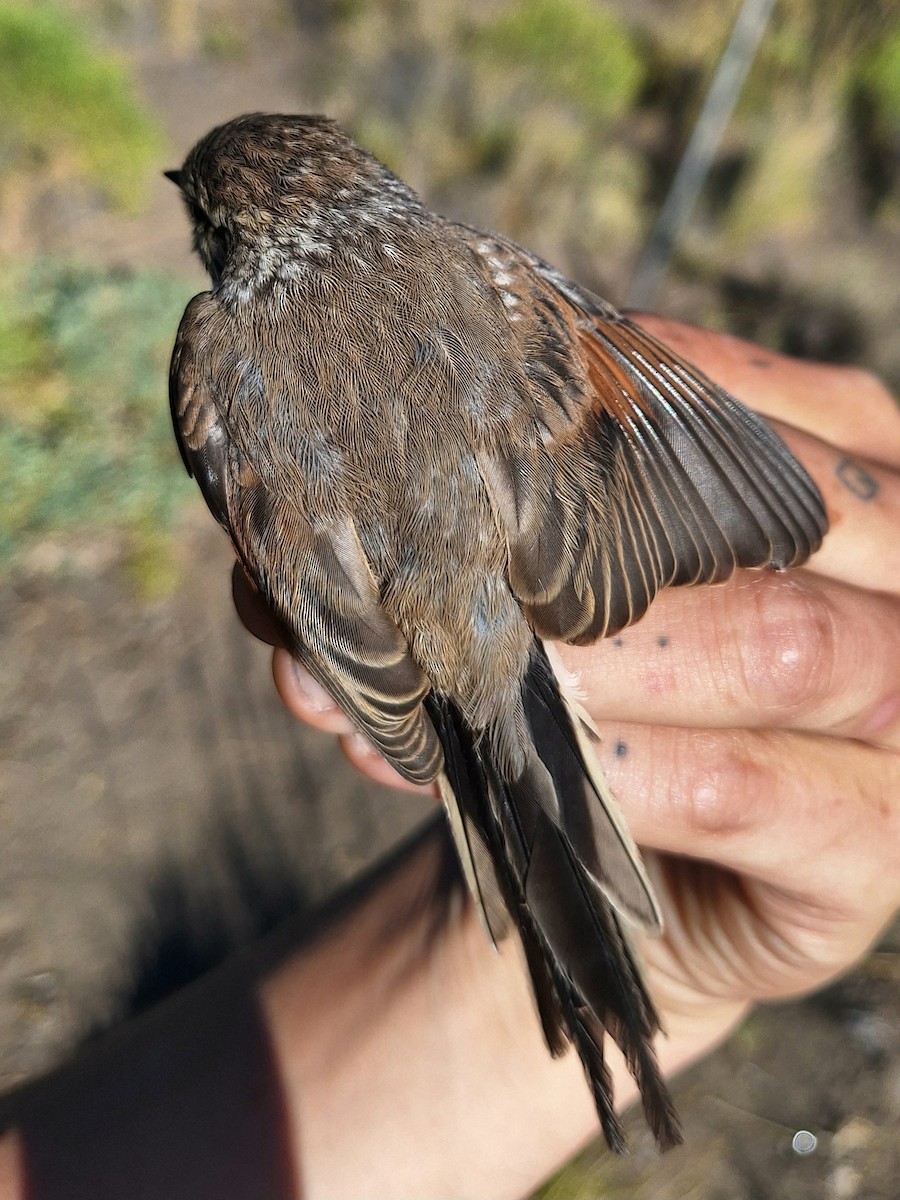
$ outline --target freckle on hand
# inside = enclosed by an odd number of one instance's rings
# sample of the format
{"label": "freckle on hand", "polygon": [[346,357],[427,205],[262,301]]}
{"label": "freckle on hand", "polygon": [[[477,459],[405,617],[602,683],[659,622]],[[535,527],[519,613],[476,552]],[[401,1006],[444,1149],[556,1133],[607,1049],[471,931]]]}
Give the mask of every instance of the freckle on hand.
{"label": "freckle on hand", "polygon": [[651,696],[658,696],[672,694],[677,690],[678,682],[675,670],[668,666],[664,669],[655,669],[649,668],[644,670],[642,678],[643,687],[646,693]]}

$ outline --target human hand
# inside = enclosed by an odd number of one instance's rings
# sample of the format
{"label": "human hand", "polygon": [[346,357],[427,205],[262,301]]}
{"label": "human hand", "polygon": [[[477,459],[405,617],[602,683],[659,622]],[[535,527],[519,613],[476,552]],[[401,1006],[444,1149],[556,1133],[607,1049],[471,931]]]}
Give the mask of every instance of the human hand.
{"label": "human hand", "polygon": [[[667,919],[666,936],[643,947],[654,994],[667,1015],[737,1017],[750,1002],[814,989],[862,954],[900,902],[900,584],[900,412],[880,383],[861,372],[792,361],[746,343],[650,316],[643,323],[771,420],[815,477],[827,501],[832,527],[822,549],[805,569],[788,573],[741,572],[722,587],[665,591],[638,626],[588,649],[558,647],[560,660],[573,674],[602,736],[600,759],[637,840],[655,853],[651,861]],[[275,649],[273,675],[288,709],[310,724],[339,736],[349,760],[375,780],[409,788],[352,727],[330,698],[282,649]],[[259,629],[259,611],[239,579],[235,596],[246,621],[274,641],[274,631]]]}
{"label": "human hand", "polygon": [[847,967],[865,950],[900,903],[900,415],[886,390],[862,373],[793,362],[738,342],[654,319],[654,330],[777,423],[780,432],[817,480],[828,506],[832,532],[807,568],[783,575],[743,572],[721,588],[666,593],[640,626],[585,653],[561,652],[566,665],[578,672],[604,739],[603,764],[639,842],[661,853],[656,866],[667,920],[666,938],[645,948],[656,995],[664,1011],[706,1013],[716,1005],[738,1005],[812,989]]}

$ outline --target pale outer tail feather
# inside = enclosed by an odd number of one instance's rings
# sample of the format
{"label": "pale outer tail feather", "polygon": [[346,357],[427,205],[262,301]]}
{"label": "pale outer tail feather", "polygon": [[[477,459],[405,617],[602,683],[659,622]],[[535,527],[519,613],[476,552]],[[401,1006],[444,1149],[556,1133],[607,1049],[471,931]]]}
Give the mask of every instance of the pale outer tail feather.
{"label": "pale outer tail feather", "polygon": [[511,918],[500,887],[492,860],[481,836],[464,813],[446,775],[442,771],[437,780],[439,793],[447,815],[448,822],[459,857],[465,880],[484,928],[495,948],[506,936],[511,928]]}
{"label": "pale outer tail feather", "polygon": [[563,664],[554,646],[542,640],[541,644],[558,683],[562,698],[570,714],[578,744],[597,803],[590,806],[598,846],[602,848],[603,877],[594,879],[602,893],[618,913],[647,933],[655,936],[662,934],[664,927],[662,912],[640,852],[631,835],[618,803],[605,778],[592,743],[592,737],[599,743],[602,739],[592,719],[582,704],[578,677]]}

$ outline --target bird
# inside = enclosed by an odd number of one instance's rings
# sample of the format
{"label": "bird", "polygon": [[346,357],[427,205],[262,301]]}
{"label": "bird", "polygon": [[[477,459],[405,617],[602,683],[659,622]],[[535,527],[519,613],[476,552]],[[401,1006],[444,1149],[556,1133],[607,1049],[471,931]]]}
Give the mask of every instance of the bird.
{"label": "bird", "polygon": [[619,1046],[637,1082],[648,1124],[663,1150],[683,1140],[677,1115],[652,1046],[661,1024],[635,951],[636,934],[661,932],[664,918],[643,862],[598,763],[590,720],[553,668],[547,643],[590,644],[639,620],[661,588],[724,582],[739,568],[787,569],[806,561],[828,529],[822,498],[814,482],[769,425],[638,324],[517,243],[432,213],[412,189],[326,116],[252,113],[225,122],[200,140],[170,177],[180,188],[211,288],[190,300],[177,333],[170,369],[170,405],[182,458],[248,574],[284,629],[290,651],[406,781],[437,786],[474,904],[495,944],[515,930],[520,938],[545,1039],[554,1056],[574,1045],[582,1061],[604,1135],[613,1151],[627,1149],[604,1050],[607,1034]]}

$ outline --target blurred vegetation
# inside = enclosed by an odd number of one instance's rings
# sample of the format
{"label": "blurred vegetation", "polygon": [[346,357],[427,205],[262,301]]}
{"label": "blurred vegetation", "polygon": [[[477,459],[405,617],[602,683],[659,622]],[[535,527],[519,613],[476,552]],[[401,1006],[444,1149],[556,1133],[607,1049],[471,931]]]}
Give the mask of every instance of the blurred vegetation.
{"label": "blurred vegetation", "polygon": [[896,28],[876,43],[871,52],[863,58],[855,72],[859,85],[867,90],[872,97],[878,123],[886,132],[890,130],[895,133],[900,127],[900,28]]}
{"label": "blurred vegetation", "polygon": [[631,108],[643,83],[644,67],[632,30],[614,13],[582,0],[525,0],[498,13],[474,31],[473,44],[485,54],[489,65],[504,64],[520,71],[532,94],[552,102],[567,101],[578,107],[581,113],[601,123],[622,116]]}
{"label": "blurred vegetation", "polygon": [[847,91],[847,115],[853,138],[855,164],[867,212],[873,216],[893,202],[895,211],[900,212],[898,193],[900,181],[900,22],[891,30],[858,59],[849,75]]}
{"label": "blurred vegetation", "polygon": [[5,270],[0,277],[0,469],[0,564],[7,566],[19,559],[40,539],[80,532],[124,535],[141,590],[152,592],[166,583],[168,568],[160,539],[185,496],[192,493],[173,441],[164,383],[174,333],[187,297],[184,285],[157,274],[105,270],[54,262],[40,262]]}
{"label": "blurred vegetation", "polygon": [[148,173],[158,161],[162,143],[159,126],[137,103],[127,68],[108,53],[92,49],[76,22],[53,6],[33,0],[30,4],[2,1],[0,11],[0,156],[5,180],[14,172],[53,171],[67,177],[82,175],[114,202],[134,209],[144,197]]}
{"label": "blurred vegetation", "polygon": [[[145,594],[163,589],[172,574],[159,538],[186,493],[164,402],[165,369],[173,335],[186,297],[184,286],[156,274],[91,269],[62,262],[9,260],[0,262],[0,570],[23,565],[37,543],[83,533],[121,535],[133,576]],[[150,173],[158,167],[163,143],[158,122],[139,105],[128,67],[108,52],[92,47],[76,20],[49,3],[0,3],[0,216],[8,239],[21,209],[30,210],[48,183],[64,188],[81,179],[111,204],[133,212],[145,201]]]}
{"label": "blurred vegetation", "polygon": [[[739,8],[738,0],[647,0],[638,7],[623,0],[488,0],[477,6],[458,0],[431,7],[420,0],[347,0],[323,7],[330,15],[330,53],[313,85],[316,105],[337,113],[361,139],[442,208],[504,231],[539,250],[601,291],[623,275],[622,254],[635,255],[667,190]],[[783,0],[777,5],[672,277],[683,270],[693,285],[704,275],[710,288],[707,309],[690,315],[707,321],[722,313],[715,280],[755,248],[782,239],[826,237],[835,224],[894,219],[900,128],[896,115],[895,50],[900,27],[898,0]]]}

